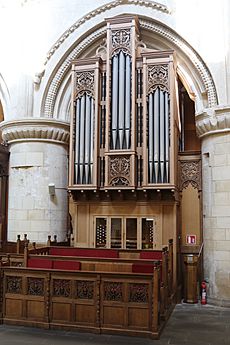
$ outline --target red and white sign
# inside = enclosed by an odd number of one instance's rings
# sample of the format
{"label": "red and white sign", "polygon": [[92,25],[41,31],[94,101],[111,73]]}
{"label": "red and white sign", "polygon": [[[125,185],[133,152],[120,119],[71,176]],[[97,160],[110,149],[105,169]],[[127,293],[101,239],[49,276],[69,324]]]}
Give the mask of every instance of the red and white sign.
{"label": "red and white sign", "polygon": [[186,244],[196,244],[196,235],[186,235]]}

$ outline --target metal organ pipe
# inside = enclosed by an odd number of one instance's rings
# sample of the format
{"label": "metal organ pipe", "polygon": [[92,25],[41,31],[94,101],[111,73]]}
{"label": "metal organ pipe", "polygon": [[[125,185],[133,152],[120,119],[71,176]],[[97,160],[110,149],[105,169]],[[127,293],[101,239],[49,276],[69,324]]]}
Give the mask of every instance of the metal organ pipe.
{"label": "metal organ pipe", "polygon": [[79,164],[79,183],[81,184],[83,183],[84,171],[83,167],[84,161],[85,142],[84,138],[85,116],[86,99],[86,95],[85,94],[81,97],[81,101],[80,120],[80,145]]}
{"label": "metal organ pipe", "polygon": [[159,129],[159,90],[158,87],[154,93],[154,162],[156,177],[156,182],[158,182],[159,168],[159,134],[160,136]]}
{"label": "metal organ pipe", "polygon": [[118,101],[119,103],[118,107],[119,111],[118,113],[119,121],[119,149],[122,149],[123,147],[124,134],[125,114],[125,103],[124,105],[125,100],[124,98],[125,92],[124,94],[125,88],[125,56],[122,50],[119,54],[119,97]]}
{"label": "metal organ pipe", "polygon": [[94,142],[93,144],[94,136],[94,102],[92,96],[91,98],[91,109],[90,126],[90,162],[89,160],[90,166],[90,174],[88,183],[92,183],[93,171],[93,154]]}
{"label": "metal organ pipe", "polygon": [[129,149],[130,147],[130,133],[131,107],[131,66],[130,64],[131,60],[129,55],[127,55],[126,58],[126,67],[125,86],[125,135],[126,143],[124,146],[124,148]]}
{"label": "metal organ pipe", "polygon": [[165,128],[165,157],[166,173],[165,171],[166,178],[166,182],[169,182],[169,102],[168,94],[169,93],[165,92]]}
{"label": "metal organ pipe", "polygon": [[111,137],[112,143],[111,142],[112,149],[116,149],[117,135],[118,115],[118,72],[119,74],[118,65],[118,57],[116,54],[112,59],[112,139]]}
{"label": "metal organ pipe", "polygon": [[90,129],[91,111],[91,97],[87,95],[86,96],[86,100],[85,119],[85,133],[84,137],[85,141],[84,163],[85,172],[84,170],[85,179],[85,183],[88,183],[89,177],[89,162],[90,144]]}
{"label": "metal organ pipe", "polygon": [[160,151],[159,153],[160,163],[159,172],[160,180],[159,182],[163,183],[164,173],[164,168],[165,146],[164,147],[165,138],[164,140],[165,134],[165,128],[164,123],[165,113],[164,104],[165,106],[164,97],[164,92],[161,90],[159,90],[159,95],[160,105],[159,109],[160,131],[160,143],[159,147]]}
{"label": "metal organ pipe", "polygon": [[153,176],[154,167],[153,164],[153,127],[153,94],[151,93],[148,98],[149,98],[148,107],[149,116],[148,123],[149,121],[148,128],[148,151],[149,169],[149,181],[150,183],[154,183],[155,182]]}
{"label": "metal organ pipe", "polygon": [[80,99],[77,99],[76,104],[76,112],[75,116],[76,120],[75,137],[75,183],[78,183],[78,179],[79,165],[79,152],[80,134]]}

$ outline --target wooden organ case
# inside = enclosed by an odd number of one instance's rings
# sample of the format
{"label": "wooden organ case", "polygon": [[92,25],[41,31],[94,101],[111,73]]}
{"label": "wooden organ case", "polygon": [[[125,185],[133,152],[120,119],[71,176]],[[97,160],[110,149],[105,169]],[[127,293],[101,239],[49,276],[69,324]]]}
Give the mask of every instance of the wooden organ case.
{"label": "wooden organ case", "polygon": [[132,16],[119,16],[107,20],[107,35],[105,44],[97,52],[95,57],[76,60],[72,66],[72,108],[70,154],[69,187],[73,201],[70,206],[73,217],[75,246],[88,247],[132,249],[158,249],[168,242],[168,238],[173,238],[176,247],[177,229],[177,160],[179,124],[179,116],[176,92],[176,67],[174,51],[159,51],[148,49],[140,39],[138,19]]}

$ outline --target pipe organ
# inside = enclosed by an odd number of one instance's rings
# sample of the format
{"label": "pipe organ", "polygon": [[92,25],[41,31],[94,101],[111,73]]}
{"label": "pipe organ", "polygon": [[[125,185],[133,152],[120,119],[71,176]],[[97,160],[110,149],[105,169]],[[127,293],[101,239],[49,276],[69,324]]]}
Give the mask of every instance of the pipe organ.
{"label": "pipe organ", "polygon": [[107,20],[106,52],[93,58],[79,59],[73,62],[72,73],[72,109],[70,155],[70,171],[69,186],[70,190],[107,190],[122,189],[139,190],[163,188],[170,189],[176,187],[177,133],[177,110],[175,80],[176,76],[174,52],[170,51],[157,51],[148,49],[140,39],[140,35],[137,17],[119,16]]}

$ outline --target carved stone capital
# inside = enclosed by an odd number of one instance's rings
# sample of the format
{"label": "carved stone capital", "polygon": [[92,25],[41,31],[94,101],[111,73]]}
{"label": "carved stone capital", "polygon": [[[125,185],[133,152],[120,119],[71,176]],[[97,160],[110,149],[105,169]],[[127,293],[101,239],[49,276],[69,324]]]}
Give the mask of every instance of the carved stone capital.
{"label": "carved stone capital", "polygon": [[198,136],[202,138],[208,135],[226,132],[230,132],[230,106],[225,106],[227,107],[222,107],[210,108],[206,109],[203,112],[196,115],[196,127]]}
{"label": "carved stone capital", "polygon": [[17,142],[40,141],[51,142],[56,144],[69,145],[69,124],[63,121],[59,121],[46,119],[42,118],[27,118],[25,119],[16,120],[10,121],[0,123],[0,129],[2,132],[2,137],[4,141],[10,144]]}

